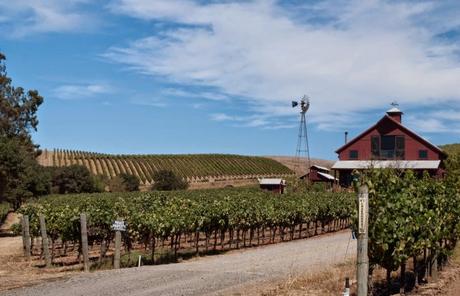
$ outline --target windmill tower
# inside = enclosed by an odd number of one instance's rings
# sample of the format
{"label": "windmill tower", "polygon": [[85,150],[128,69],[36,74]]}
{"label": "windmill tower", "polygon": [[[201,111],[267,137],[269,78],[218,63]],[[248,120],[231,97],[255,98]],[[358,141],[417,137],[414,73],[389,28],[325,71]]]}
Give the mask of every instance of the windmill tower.
{"label": "windmill tower", "polygon": [[300,102],[296,101],[292,101],[292,107],[294,108],[300,106],[300,121],[297,145],[295,159],[295,164],[294,169],[296,173],[303,174],[304,170],[303,169],[303,159],[306,159],[306,171],[308,174],[310,167],[310,160],[309,145],[307,129],[306,118],[306,114],[309,109],[310,105],[310,101],[308,96],[304,95],[301,99]]}

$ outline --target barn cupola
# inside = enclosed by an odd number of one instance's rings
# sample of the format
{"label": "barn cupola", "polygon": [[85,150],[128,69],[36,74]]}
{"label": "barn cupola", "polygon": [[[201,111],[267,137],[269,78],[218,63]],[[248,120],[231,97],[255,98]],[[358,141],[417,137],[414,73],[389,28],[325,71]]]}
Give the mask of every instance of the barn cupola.
{"label": "barn cupola", "polygon": [[400,123],[402,122],[402,118],[403,112],[396,107],[393,107],[386,112],[388,116]]}

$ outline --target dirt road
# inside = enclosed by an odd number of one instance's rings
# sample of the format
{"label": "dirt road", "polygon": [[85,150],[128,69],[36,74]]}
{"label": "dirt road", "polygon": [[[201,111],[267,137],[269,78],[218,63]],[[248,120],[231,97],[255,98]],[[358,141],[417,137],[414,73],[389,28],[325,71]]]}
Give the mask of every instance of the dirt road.
{"label": "dirt road", "polygon": [[0,295],[47,295],[52,296],[65,295],[69,296],[84,295],[115,295],[238,295],[245,294],[249,287],[256,285],[273,285],[277,281],[296,275],[301,272],[315,272],[354,257],[356,248],[356,240],[350,240],[351,233],[347,230],[308,239],[288,242],[256,248],[230,252],[226,254],[206,257],[175,264],[151,266],[118,270],[105,271],[79,275],[65,280],[59,280],[29,287],[5,291]]}

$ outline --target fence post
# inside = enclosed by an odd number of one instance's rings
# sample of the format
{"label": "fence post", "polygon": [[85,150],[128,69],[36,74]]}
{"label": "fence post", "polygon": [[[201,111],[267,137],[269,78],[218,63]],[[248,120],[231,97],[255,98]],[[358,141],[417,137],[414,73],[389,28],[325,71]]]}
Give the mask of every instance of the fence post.
{"label": "fence post", "polygon": [[435,282],[437,282],[439,278],[438,271],[438,261],[437,254],[438,254],[437,250],[430,253],[434,255],[433,256],[431,260],[431,272],[432,280]]}
{"label": "fence post", "polygon": [[45,218],[41,213],[39,216],[40,225],[42,240],[42,247],[46,265],[46,267],[51,267],[51,263],[52,264],[50,255],[49,250],[48,239],[46,229]]}
{"label": "fence post", "polygon": [[22,227],[23,244],[24,250],[24,256],[28,259],[26,260],[30,260],[31,252],[31,242],[29,226],[29,219],[28,215],[23,215],[21,219]]}
{"label": "fence post", "polygon": [[358,232],[357,239],[358,237],[357,246],[357,282],[358,286],[357,293],[358,296],[368,296],[368,274],[369,270],[368,247],[368,188],[365,184],[359,188],[358,197]]}
{"label": "fence post", "polygon": [[120,267],[120,257],[121,239],[121,231],[117,230],[115,233],[115,246],[114,263],[114,267],[115,269],[119,269]]}
{"label": "fence post", "polygon": [[81,231],[81,235],[82,251],[84,266],[84,271],[87,272],[89,271],[89,260],[88,247],[87,228],[87,221],[85,212],[80,214]]}

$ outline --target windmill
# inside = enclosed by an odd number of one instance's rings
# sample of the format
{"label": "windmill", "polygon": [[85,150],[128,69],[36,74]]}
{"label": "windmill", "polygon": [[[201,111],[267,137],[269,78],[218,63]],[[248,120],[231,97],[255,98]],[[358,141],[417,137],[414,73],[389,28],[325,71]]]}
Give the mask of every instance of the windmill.
{"label": "windmill", "polygon": [[310,101],[308,96],[304,95],[299,101],[292,101],[292,108],[300,107],[300,122],[299,129],[297,146],[296,150],[294,172],[303,174],[302,165],[302,160],[303,158],[307,160],[307,166],[306,171],[309,172],[310,166],[310,161],[309,146],[307,129],[306,118],[306,114],[309,109],[310,105]]}

